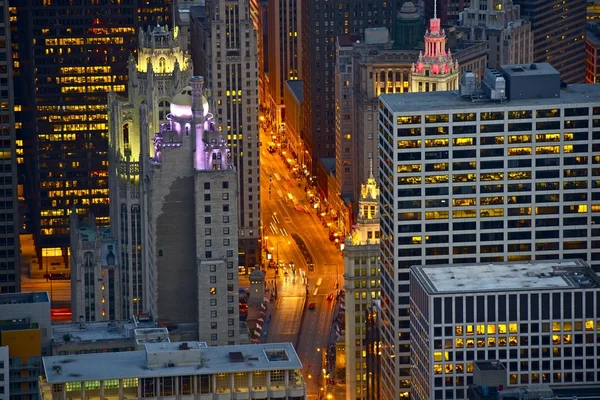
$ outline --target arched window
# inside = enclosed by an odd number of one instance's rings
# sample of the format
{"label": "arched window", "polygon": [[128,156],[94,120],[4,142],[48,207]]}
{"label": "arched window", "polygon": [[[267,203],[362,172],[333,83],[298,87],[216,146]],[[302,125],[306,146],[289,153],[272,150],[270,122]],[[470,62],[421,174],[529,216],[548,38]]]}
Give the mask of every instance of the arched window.
{"label": "arched window", "polygon": [[165,73],[166,71],[166,61],[164,57],[161,57],[159,60],[159,72],[161,73]]}
{"label": "arched window", "polygon": [[127,123],[123,125],[123,140],[124,144],[129,144],[129,123]]}
{"label": "arched window", "polygon": [[165,122],[166,120],[167,115],[170,109],[170,104],[167,100],[163,100],[159,102],[159,121],[161,122]]}

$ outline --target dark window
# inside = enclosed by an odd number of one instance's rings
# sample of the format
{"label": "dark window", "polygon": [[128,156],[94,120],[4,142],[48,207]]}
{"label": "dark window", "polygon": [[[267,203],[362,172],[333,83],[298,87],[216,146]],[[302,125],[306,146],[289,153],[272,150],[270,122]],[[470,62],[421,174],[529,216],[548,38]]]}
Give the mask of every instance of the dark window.
{"label": "dark window", "polygon": [[466,299],[466,323],[473,323],[474,321],[474,301],[473,296],[467,296]]}
{"label": "dark window", "polygon": [[499,295],[498,298],[498,322],[502,322],[507,320],[506,305],[506,295]]}
{"label": "dark window", "polygon": [[517,312],[517,295],[509,295],[509,320],[511,321],[515,321],[518,319]]}
{"label": "dark window", "polygon": [[[593,296],[593,292],[586,292],[585,295],[586,304],[585,305],[585,317],[588,318],[594,318],[594,309]],[[577,315],[577,309],[578,305],[576,304],[575,306],[576,312]]]}
{"label": "dark window", "polygon": [[204,182],[204,188],[205,190],[209,190],[210,188],[210,182]]}
{"label": "dark window", "polygon": [[442,323],[442,299],[440,298],[434,298],[434,324],[438,324]]}
{"label": "dark window", "polygon": [[[563,296],[563,318],[568,319],[572,318],[572,300],[571,293],[567,293],[565,292]],[[581,302],[581,297],[580,300]]]}
{"label": "dark window", "polygon": [[530,303],[530,316],[531,320],[538,320],[539,318],[539,294],[531,294]]}
{"label": "dark window", "polygon": [[[583,318],[583,294],[580,292],[575,292],[574,305],[575,314],[574,317],[577,318]],[[565,300],[565,309],[567,308],[566,301],[566,297]],[[565,316],[565,318],[570,318],[566,316]],[[569,302],[570,300],[570,295],[569,297]],[[570,304],[569,306],[569,311],[570,309]]]}
{"label": "dark window", "polygon": [[553,293],[552,296],[552,318],[557,320],[561,318],[561,308],[560,293]]}
{"label": "dark window", "polygon": [[487,297],[487,321],[491,322],[495,322],[496,320],[496,309],[495,304],[496,300],[495,296],[491,295]]}
{"label": "dark window", "polygon": [[458,323],[463,323],[463,317],[464,313],[463,306],[463,298],[458,296],[455,300],[455,314],[456,312],[455,318],[455,322]]}
{"label": "dark window", "polygon": [[444,322],[447,324],[451,324],[453,319],[452,316],[452,298],[448,297],[444,298]]}
{"label": "dark window", "polygon": [[542,307],[542,320],[546,320],[550,319],[550,299],[549,294],[542,294],[541,309]]}
{"label": "dark window", "polygon": [[527,321],[528,319],[528,308],[529,310],[527,295],[525,294],[521,294],[520,297],[520,320],[523,321]]}

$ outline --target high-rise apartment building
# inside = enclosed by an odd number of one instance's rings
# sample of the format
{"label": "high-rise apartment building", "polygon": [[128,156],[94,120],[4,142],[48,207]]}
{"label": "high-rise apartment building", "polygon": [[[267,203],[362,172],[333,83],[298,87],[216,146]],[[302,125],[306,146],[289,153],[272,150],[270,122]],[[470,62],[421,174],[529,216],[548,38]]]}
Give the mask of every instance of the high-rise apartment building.
{"label": "high-rise apartment building", "polygon": [[277,129],[285,129],[285,121],[284,90],[286,80],[299,80],[300,58],[300,38],[299,34],[300,24],[300,10],[297,0],[278,0],[269,2],[267,14],[269,31],[267,36],[268,42],[266,49],[268,53],[269,109]]}
{"label": "high-rise apartment building", "polygon": [[585,42],[586,20],[586,0],[514,0],[514,4],[521,6],[521,16],[530,20],[533,34],[533,61],[537,63],[542,62],[550,63],[561,73],[561,80],[567,83],[585,83]]}
{"label": "high-rise apartment building", "polygon": [[596,273],[582,260],[511,262],[413,266],[410,270],[410,304],[412,379],[411,398],[416,400],[443,399],[466,399],[468,389],[474,382],[474,364],[493,361],[503,363],[507,374],[497,383],[505,387],[541,386],[589,388],[597,388],[600,377],[596,362],[596,352],[599,345],[596,333],[600,322],[600,281]]}
{"label": "high-rise apartment building", "polygon": [[[145,161],[150,157],[155,155],[151,137],[143,137],[143,124],[148,123],[148,132],[159,131],[162,124],[167,123],[170,110],[171,100],[187,86],[192,75],[191,57],[183,49],[182,38],[177,27],[170,31],[164,26],[154,26],[139,34],[137,59],[132,55],[128,62],[128,96],[124,98],[117,98],[115,93],[109,94],[109,156],[110,212],[112,232],[118,244],[119,256],[120,276],[118,314],[124,318],[149,312],[149,298],[146,285],[146,268],[148,264],[143,243],[143,236],[146,213],[142,188],[142,173]],[[142,107],[146,110],[148,122],[142,118]]]}
{"label": "high-rise apartment building", "polygon": [[367,315],[367,310],[380,295],[379,246],[379,190],[375,179],[372,174],[366,184],[362,185],[358,207],[359,211],[355,228],[346,239],[343,251],[344,259],[344,282],[346,311],[345,320],[346,381],[348,398],[355,399],[365,399],[367,395],[366,343]]}
{"label": "high-rise apartment building", "polygon": [[15,125],[15,109],[13,75],[13,66],[11,34],[9,18],[9,8],[8,1],[1,1],[0,6],[0,37],[1,41],[0,52],[0,134],[2,138],[0,142],[0,203],[2,211],[0,215],[0,293],[12,293],[20,291],[20,252],[19,239],[20,223],[18,197],[17,147]]}
{"label": "high-rise apartment building", "polygon": [[[211,345],[234,344],[240,341],[239,326],[237,257],[238,235],[237,207],[239,195],[236,172],[225,134],[219,130],[209,109],[203,86],[203,78],[196,76],[190,79],[190,84],[172,99],[166,123],[161,124],[161,130],[152,137],[153,152],[148,161],[143,164],[142,191],[144,199],[143,206],[145,222],[142,234],[146,283],[150,314],[160,321],[169,324],[198,321],[200,338]],[[142,107],[142,147],[148,139],[148,120],[146,116],[146,107]]]}
{"label": "high-rise apartment building", "polygon": [[318,159],[336,157],[336,119],[335,85],[336,37],[355,34],[363,37],[365,29],[371,27],[392,27],[394,17],[400,8],[401,1],[384,2],[371,0],[345,0],[336,5],[318,0],[308,0],[301,3],[301,42],[302,62],[304,137],[305,147],[310,153],[310,159],[305,160],[308,167],[315,174]]}
{"label": "high-rise apartment building", "polygon": [[10,386],[9,361],[10,363],[9,354],[9,350],[8,346],[0,346],[0,400],[9,400],[10,390]]}
{"label": "high-rise apartment building", "polygon": [[459,30],[465,34],[468,39],[486,41],[488,42],[488,68],[498,68],[502,65],[509,64],[522,64],[531,63],[533,59],[533,38],[531,30],[531,23],[520,16],[520,5],[513,5],[513,0],[471,0],[471,6],[462,10]]}
{"label": "high-rise apartment building", "polygon": [[227,140],[232,162],[238,174],[238,190],[245,195],[237,197],[238,204],[237,213],[239,246],[238,251],[240,272],[246,273],[260,261],[260,232],[261,226],[260,203],[260,173],[258,73],[257,36],[250,13],[248,0],[239,0],[232,2],[222,0],[206,1],[206,6],[192,7],[192,56],[195,74],[204,76],[215,103],[214,108],[215,113],[214,122]]}
{"label": "high-rise apartment building", "polygon": [[71,306],[73,322],[112,321],[125,319],[130,316],[122,316],[121,299],[122,293],[119,289],[122,285],[121,280],[124,275],[120,270],[120,260],[117,242],[109,228],[98,228],[92,215],[86,220],[76,214],[72,214],[70,231],[71,283]]}
{"label": "high-rise apartment building", "polygon": [[475,90],[475,76],[469,75],[461,87],[462,97],[453,92],[386,94],[380,96],[379,110],[380,136],[379,158],[381,230],[382,381],[383,398],[396,398],[405,390],[400,386],[410,378],[409,269],[412,265],[498,262],[579,258],[588,260],[594,268],[599,268],[600,253],[596,251],[600,230],[593,228],[600,220],[595,214],[600,193],[596,180],[600,170],[594,167],[599,160],[600,134],[595,127],[600,125],[600,88],[595,85],[573,85],[561,89],[559,73],[548,64],[503,65],[500,72],[487,70],[482,91]]}

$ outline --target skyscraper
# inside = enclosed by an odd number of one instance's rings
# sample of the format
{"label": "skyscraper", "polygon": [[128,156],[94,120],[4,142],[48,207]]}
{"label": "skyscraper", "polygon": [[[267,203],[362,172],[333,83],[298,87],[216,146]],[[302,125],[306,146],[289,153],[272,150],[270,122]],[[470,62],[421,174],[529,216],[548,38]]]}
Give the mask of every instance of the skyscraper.
{"label": "skyscraper", "polygon": [[2,139],[0,143],[0,203],[2,207],[2,213],[0,213],[0,292],[14,293],[20,291],[20,254],[19,237],[20,221],[18,211],[17,182],[18,180],[14,108],[15,110],[13,78],[13,69],[8,2],[3,0],[0,4],[0,25],[1,29],[0,34],[0,133]]}
{"label": "skyscraper", "polygon": [[258,72],[257,35],[250,14],[248,0],[227,1],[223,0],[206,1],[206,6],[191,7],[192,27],[192,56],[195,74],[204,76],[214,102],[214,122],[227,140],[233,164],[238,172],[238,191],[244,195],[238,197],[239,258],[238,263],[241,272],[248,272],[250,267],[254,267],[260,260],[260,248],[259,244],[261,219],[260,214],[260,161],[258,107]]}
{"label": "skyscraper", "polygon": [[305,147],[310,153],[310,157],[305,163],[315,174],[318,157],[335,157],[336,148],[335,99],[335,49],[336,37],[351,34],[363,35],[365,27],[386,27],[391,28],[396,12],[400,9],[401,1],[345,0],[336,4],[314,0],[302,1],[301,20],[301,36],[304,132]]}
{"label": "skyscraper", "polygon": [[269,28],[267,49],[268,55],[269,107],[277,129],[282,129],[285,120],[283,100],[285,81],[299,79],[300,58],[300,37],[299,33],[300,25],[300,14],[297,0],[276,0],[269,2],[267,14]]}
{"label": "skyscraper", "polygon": [[600,136],[594,127],[600,125],[600,87],[593,85],[574,85],[561,89],[559,73],[548,64],[502,65],[500,72],[488,70],[484,79],[484,91],[475,90],[475,78],[472,74],[461,88],[462,97],[450,92],[387,94],[379,96],[380,145],[379,149],[381,230],[382,387],[384,398],[398,398],[410,376],[410,348],[413,331],[409,321],[409,268],[414,265],[436,264],[479,263],[577,258],[586,259],[597,270],[600,256],[595,244],[600,242],[600,230],[593,228],[600,220],[593,211],[600,209],[597,179],[600,169],[594,167],[600,147]]}
{"label": "skyscraper", "polygon": [[436,13],[440,17],[442,25],[457,25],[460,17],[460,13],[471,4],[471,0],[423,0],[424,12],[424,17],[427,19],[432,19]]}
{"label": "skyscraper", "polygon": [[471,7],[465,8],[461,15],[461,24],[458,29],[470,40],[480,40],[488,42],[488,67],[497,68],[505,64],[522,64],[531,63],[533,59],[533,39],[530,22],[520,17],[520,5],[513,5],[513,0],[472,0]]}
{"label": "skyscraper", "polygon": [[367,310],[380,295],[379,246],[379,191],[375,177],[371,174],[366,184],[361,185],[361,196],[358,202],[358,214],[356,227],[345,240],[345,246],[343,250],[344,260],[344,281],[346,313],[345,320],[346,379],[347,393],[354,399],[365,399],[367,394],[366,345]]}
{"label": "skyscraper", "polygon": [[148,117],[149,129],[159,130],[161,125],[168,122],[171,99],[186,87],[192,75],[191,57],[182,50],[181,38],[177,27],[170,31],[164,26],[153,26],[139,33],[137,59],[131,56],[128,62],[128,98],[117,98],[115,93],[109,94],[109,150],[110,211],[112,232],[119,244],[119,263],[122,273],[120,289],[122,302],[119,306],[121,310],[119,314],[125,318],[147,312],[149,308],[145,273],[148,266],[143,240],[145,217],[145,206],[141,188],[142,180],[143,162],[154,155],[154,147],[149,137],[142,137],[142,125],[141,108],[145,106]]}
{"label": "skyscraper", "polygon": [[[202,77],[195,76],[190,79],[190,84],[173,97],[167,119],[152,139],[153,152],[148,161],[142,164],[142,189],[144,217],[143,246],[150,314],[166,325],[198,321],[200,339],[211,345],[239,343],[240,337],[238,298],[237,250],[238,242],[237,209],[239,193],[237,189],[237,175],[224,133],[218,130],[205,95]],[[141,134],[144,149],[148,139],[147,106],[141,108]]]}
{"label": "skyscraper", "polygon": [[36,211],[39,215],[39,227],[36,244],[42,256],[61,255],[68,264],[69,216],[72,211],[82,214],[93,211],[99,224],[109,224],[108,193],[108,154],[107,93],[111,91],[125,94],[127,89],[127,60],[136,47],[137,5],[134,0],[124,0],[119,2],[72,0],[52,1],[33,1],[27,8],[33,45],[31,53],[22,56],[30,59],[35,69],[35,98],[37,129],[37,178],[39,186],[39,198]]}
{"label": "skyscraper", "polygon": [[550,62],[561,74],[561,80],[567,83],[585,83],[585,42],[586,20],[586,0],[514,0],[514,3],[521,6],[521,16],[528,19],[531,23],[531,27],[533,34],[533,62]]}

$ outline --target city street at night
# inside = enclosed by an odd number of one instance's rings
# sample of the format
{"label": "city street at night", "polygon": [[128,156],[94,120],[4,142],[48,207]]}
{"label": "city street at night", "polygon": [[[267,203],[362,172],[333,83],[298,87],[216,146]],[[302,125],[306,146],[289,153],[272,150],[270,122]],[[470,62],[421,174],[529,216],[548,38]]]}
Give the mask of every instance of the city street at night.
{"label": "city street at night", "polygon": [[[270,253],[273,265],[283,263],[286,267],[286,272],[279,270],[278,287],[278,298],[275,315],[284,315],[272,321],[269,327],[268,342],[291,340],[295,344],[304,367],[304,374],[307,381],[309,398],[316,400],[323,386],[322,348],[327,348],[330,343],[334,304],[333,300],[337,288],[343,288],[343,260],[341,252],[330,239],[330,228],[327,224],[334,225],[334,221],[324,221],[317,215],[317,211],[309,200],[309,193],[316,192],[309,187],[306,179],[298,181],[284,161],[291,154],[283,155],[280,147],[273,153],[269,152],[265,144],[272,139],[263,131],[261,153],[261,201],[263,224],[263,245]],[[305,244],[314,266],[312,271],[294,238],[296,234]],[[306,297],[290,296],[285,285],[293,285],[297,294],[299,284],[303,286]],[[267,268],[267,281],[274,276],[274,268]],[[289,266],[290,261],[295,264],[296,276]],[[300,275],[300,271],[305,273],[306,281]],[[293,338],[297,331],[297,343]]]}

